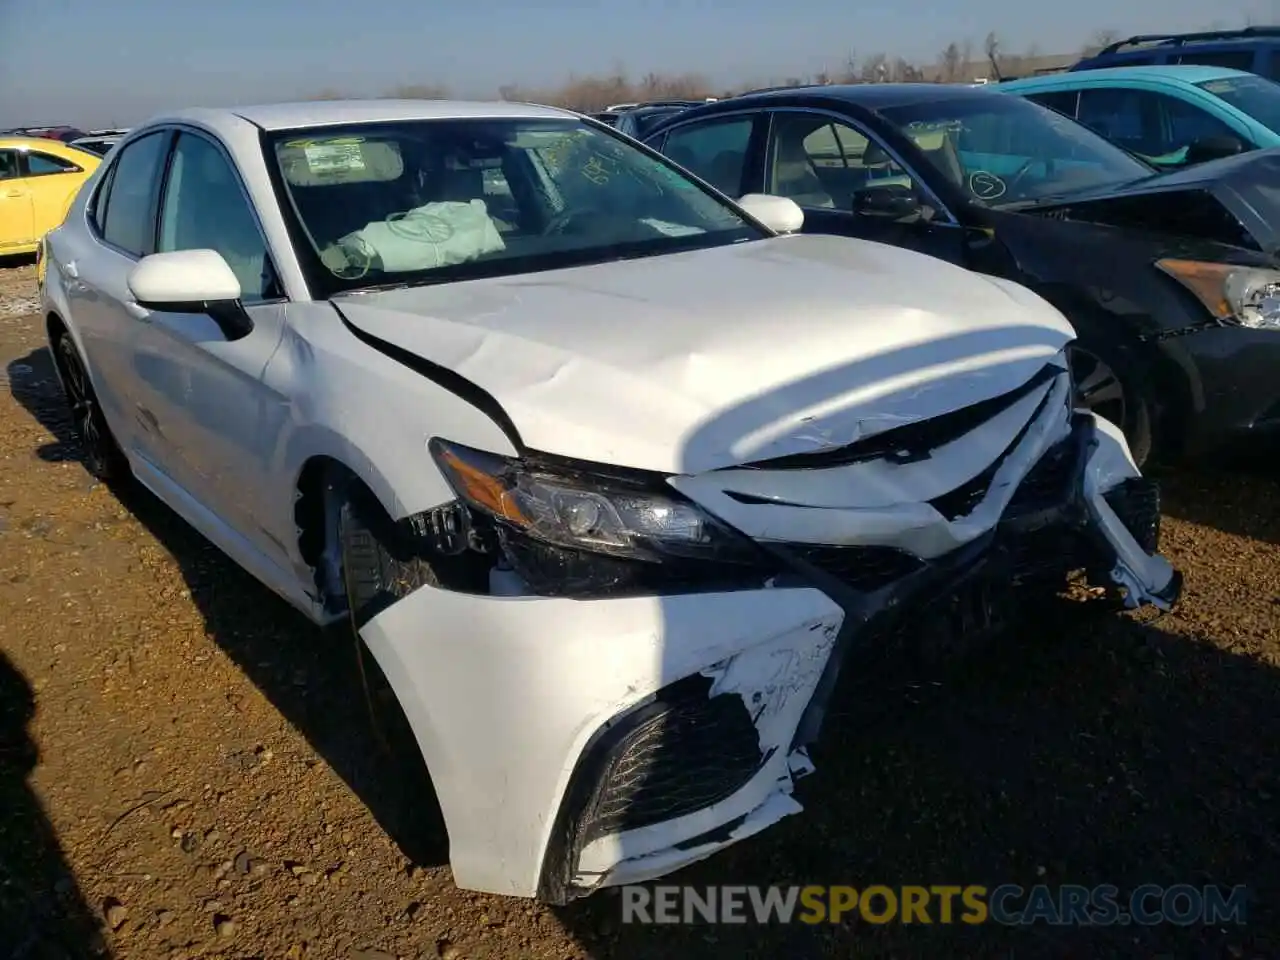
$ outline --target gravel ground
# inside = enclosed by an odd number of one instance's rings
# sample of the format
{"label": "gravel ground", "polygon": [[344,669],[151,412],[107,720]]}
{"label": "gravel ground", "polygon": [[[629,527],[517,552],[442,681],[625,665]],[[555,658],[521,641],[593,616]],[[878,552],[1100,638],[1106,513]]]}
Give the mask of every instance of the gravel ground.
{"label": "gravel ground", "polygon": [[601,958],[878,956],[1267,957],[1280,956],[1280,814],[1280,519],[1277,482],[1257,473],[1185,472],[1166,476],[1165,552],[1187,573],[1187,595],[1176,614],[1089,619],[1065,601],[1028,622],[1001,656],[978,659],[929,692],[880,684],[880,697],[836,712],[814,754],[818,773],[800,786],[806,812],[680,875],[688,883],[919,883],[1248,884],[1252,893],[1247,927],[1061,929],[853,924],[827,927],[622,927],[618,897],[603,893],[562,910],[458,891],[444,865],[411,866],[386,833],[406,804],[429,807],[428,800],[379,785],[349,645],[313,629],[143,493],[121,499],[86,475],[67,432],[34,304],[32,267],[0,270],[0,875],[0,956],[158,958]]}

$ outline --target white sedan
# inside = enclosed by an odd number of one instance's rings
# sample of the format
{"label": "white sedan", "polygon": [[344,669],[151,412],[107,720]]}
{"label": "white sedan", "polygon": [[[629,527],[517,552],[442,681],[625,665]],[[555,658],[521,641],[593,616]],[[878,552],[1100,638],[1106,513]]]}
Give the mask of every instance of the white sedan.
{"label": "white sedan", "polygon": [[986,624],[1029,581],[1053,584],[1082,567],[1132,605],[1175,601],[1181,578],[1157,552],[1158,489],[1140,476],[1116,427],[1071,408],[1066,319],[1028,290],[888,245],[795,233],[803,219],[791,201],[756,195],[734,203],[663,158],[577,114],[531,105],[376,101],[180,111],[131,130],[44,243],[42,294],[52,352],[94,474],[136,479],[281,597],[321,624],[346,618],[395,691],[440,801],[458,885],[559,903],[601,887],[653,878],[715,852],[801,809],[792,795],[841,663],[906,619],[930,624],[916,653],[930,657],[973,626],[946,613],[961,598]]}

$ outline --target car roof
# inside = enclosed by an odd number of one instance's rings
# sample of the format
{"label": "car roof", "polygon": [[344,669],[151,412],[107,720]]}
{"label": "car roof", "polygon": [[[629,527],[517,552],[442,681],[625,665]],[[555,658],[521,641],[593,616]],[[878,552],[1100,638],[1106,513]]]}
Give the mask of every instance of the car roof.
{"label": "car roof", "polygon": [[653,129],[644,135],[646,140],[667,129],[669,125],[680,124],[745,109],[772,105],[807,104],[837,109],[848,104],[872,112],[896,107],[953,101],[978,101],[1001,96],[992,86],[960,84],[921,83],[819,84],[771,88],[749,92],[686,109],[661,120]]}
{"label": "car roof", "polygon": [[1071,88],[1090,85],[1098,81],[1144,79],[1160,81],[1174,85],[1193,85],[1208,81],[1237,77],[1250,77],[1254,75],[1245,71],[1222,67],[1186,64],[1152,65],[1119,66],[1069,72],[1007,81],[996,85],[996,89],[1009,90],[1034,87],[1038,89]]}
{"label": "car roof", "polygon": [[75,152],[81,152],[78,148],[74,148],[70,143],[49,137],[21,136],[0,136],[0,148],[19,149],[30,149],[47,150],[51,152],[57,152],[56,147],[65,150],[70,148]]}
{"label": "car roof", "polygon": [[858,104],[872,110],[920,103],[971,98],[992,95],[981,88],[962,84],[920,83],[828,84],[777,88],[751,93],[717,102],[723,104],[748,99],[778,100],[796,97],[844,101]]}
{"label": "car roof", "polygon": [[550,118],[572,119],[579,117],[575,113],[557,108],[532,104],[496,101],[411,100],[376,99],[370,100],[312,101],[218,108],[193,108],[171,112],[153,117],[145,124],[192,122],[221,130],[247,121],[266,131],[385,122],[449,119],[527,119]]}

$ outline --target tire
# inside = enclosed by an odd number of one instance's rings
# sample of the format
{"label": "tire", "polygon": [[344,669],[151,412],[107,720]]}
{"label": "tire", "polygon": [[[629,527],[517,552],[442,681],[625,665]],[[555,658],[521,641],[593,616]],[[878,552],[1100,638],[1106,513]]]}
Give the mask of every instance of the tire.
{"label": "tire", "polygon": [[83,361],[69,333],[62,329],[53,342],[53,355],[60,374],[74,432],[80,445],[84,466],[92,476],[104,482],[118,482],[126,479],[130,473],[128,463],[103,414]]}
{"label": "tire", "polygon": [[1076,388],[1076,405],[1084,407],[1117,425],[1125,435],[1132,456],[1139,469],[1152,456],[1155,436],[1154,425],[1156,405],[1151,393],[1150,381],[1141,365],[1126,347],[1098,334],[1090,325],[1071,318],[1080,338],[1068,347],[1068,358]]}
{"label": "tire", "polygon": [[437,865],[448,861],[448,842],[443,820],[427,766],[411,726],[388,680],[358,631],[379,612],[418,587],[438,583],[429,565],[412,551],[410,538],[388,517],[374,496],[357,481],[348,478],[337,530],[349,617],[348,630],[366,699],[370,725],[378,756],[371,758],[377,782],[361,794],[382,826],[410,860],[420,865]]}

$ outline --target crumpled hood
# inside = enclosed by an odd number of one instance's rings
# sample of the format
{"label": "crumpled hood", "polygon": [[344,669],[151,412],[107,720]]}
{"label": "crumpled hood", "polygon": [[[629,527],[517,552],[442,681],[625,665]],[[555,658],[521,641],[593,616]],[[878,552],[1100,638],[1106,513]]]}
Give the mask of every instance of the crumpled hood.
{"label": "crumpled hood", "polygon": [[344,295],[333,300],[352,327],[451,371],[489,394],[502,406],[528,449],[621,466],[675,473],[690,473],[836,446],[1005,393],[1030,378],[1075,335],[1063,315],[1027,289],[896,247],[835,237],[806,235],[771,239],[684,253],[507,277]]}
{"label": "crumpled hood", "polygon": [[[1068,194],[1047,203],[1027,204],[1025,210],[1040,213],[1068,207],[1073,219],[1090,220],[1124,226],[1137,222],[1154,231],[1185,235],[1189,223],[1203,225],[1204,218],[1193,219],[1179,216],[1176,207],[1186,204],[1176,195],[1195,191],[1209,194],[1244,228],[1262,251],[1274,257],[1280,255],[1280,148],[1270,148],[1185,167],[1151,176],[1117,187],[1091,188]],[[1229,243],[1231,231],[1206,234],[1204,226],[1199,238]],[[1136,204],[1148,201],[1150,206],[1140,212]],[[1114,201],[1127,201],[1121,206]]]}

